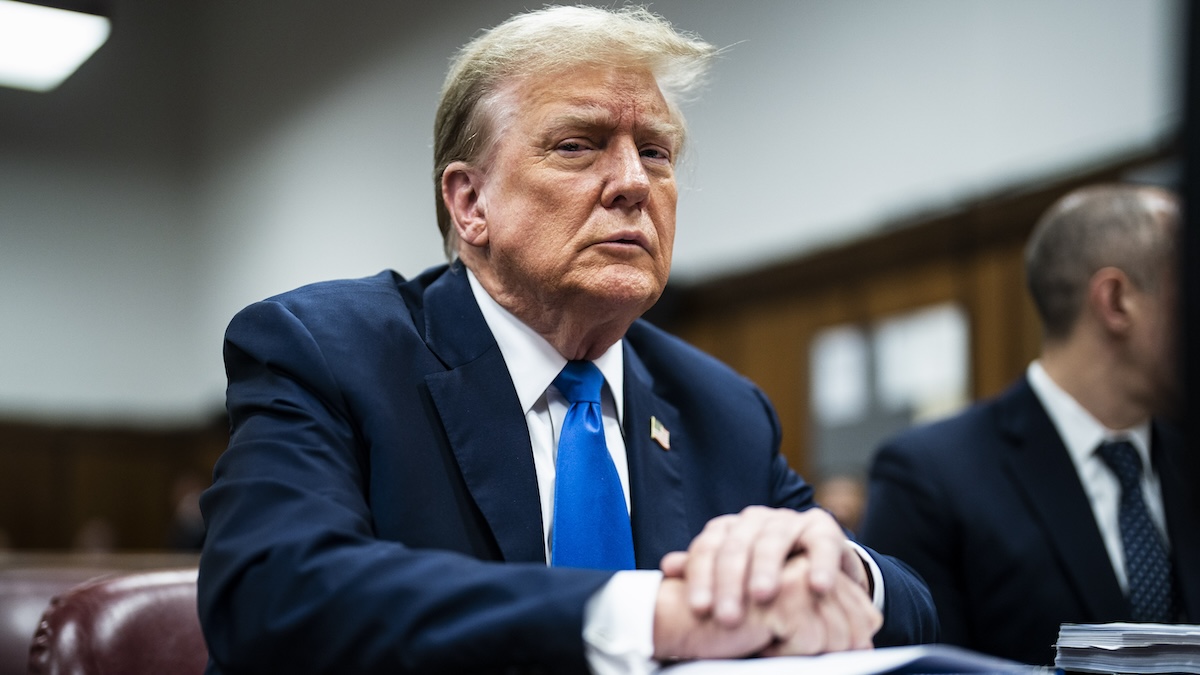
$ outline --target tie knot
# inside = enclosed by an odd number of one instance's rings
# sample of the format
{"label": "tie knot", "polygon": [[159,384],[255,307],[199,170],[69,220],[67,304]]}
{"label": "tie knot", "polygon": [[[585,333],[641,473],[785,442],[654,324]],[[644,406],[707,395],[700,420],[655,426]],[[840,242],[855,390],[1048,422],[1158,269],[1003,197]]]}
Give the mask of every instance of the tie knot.
{"label": "tie knot", "polygon": [[600,403],[600,394],[603,381],[603,375],[591,361],[581,360],[573,360],[568,362],[554,381],[555,385],[570,403],[587,402]]}
{"label": "tie knot", "polygon": [[1137,486],[1140,480],[1142,469],[1142,463],[1137,451],[1132,444],[1126,441],[1104,442],[1098,447],[1098,452],[1103,460],[1118,478],[1123,490],[1128,490]]}

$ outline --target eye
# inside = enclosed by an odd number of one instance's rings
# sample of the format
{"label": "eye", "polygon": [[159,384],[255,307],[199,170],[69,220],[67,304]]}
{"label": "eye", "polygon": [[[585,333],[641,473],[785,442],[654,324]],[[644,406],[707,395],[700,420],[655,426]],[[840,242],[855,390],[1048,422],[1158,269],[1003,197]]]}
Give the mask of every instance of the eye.
{"label": "eye", "polygon": [[640,151],[641,156],[653,161],[670,163],[671,157],[669,152],[660,146],[651,145],[642,148]]}
{"label": "eye", "polygon": [[570,157],[578,156],[592,148],[589,144],[582,140],[578,139],[570,139],[561,142],[555,147],[557,153]]}

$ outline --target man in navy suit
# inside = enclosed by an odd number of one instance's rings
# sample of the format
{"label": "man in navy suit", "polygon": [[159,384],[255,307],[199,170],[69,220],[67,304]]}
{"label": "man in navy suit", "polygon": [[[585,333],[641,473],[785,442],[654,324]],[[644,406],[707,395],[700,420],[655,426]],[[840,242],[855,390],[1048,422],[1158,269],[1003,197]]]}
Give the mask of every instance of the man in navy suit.
{"label": "man in navy suit", "polygon": [[[1158,621],[1200,621],[1200,523],[1194,522],[1196,487],[1187,485],[1179,463],[1185,445],[1175,430],[1156,416],[1172,414],[1180,396],[1176,338],[1178,202],[1173,193],[1153,187],[1117,184],[1086,187],[1064,196],[1039,220],[1026,249],[1027,282],[1043,325],[1042,354],[1011,389],[950,419],[904,432],[883,445],[873,463],[863,542],[911,563],[930,585],[947,642],[1033,664],[1051,664],[1061,622]],[[1129,442],[1141,467],[1140,498],[1152,524],[1147,529],[1166,555],[1169,581],[1164,582],[1164,612],[1142,616],[1127,598],[1134,574],[1125,552],[1121,522],[1123,487],[1100,449],[1105,441]]]}
{"label": "man in navy suit", "polygon": [[[506,669],[563,672],[652,672],[663,660],[820,652],[932,640],[937,627],[927,590],[905,566],[850,542],[778,453],[780,429],[774,411],[759,389],[718,362],[637,319],[661,294],[669,271],[675,223],[675,166],[685,131],[675,101],[695,83],[716,50],[644,10],[553,7],[515,17],[464,46],[448,75],[434,131],[439,223],[451,261],[408,281],[389,271],[370,278],[316,284],[249,306],[231,322],[225,344],[232,437],[201,503],[209,531],[200,566],[199,607],[213,672],[471,672]],[[555,565],[557,446],[569,405],[556,379],[568,362],[602,373],[603,442],[625,502],[618,506],[636,569],[587,569]]]}

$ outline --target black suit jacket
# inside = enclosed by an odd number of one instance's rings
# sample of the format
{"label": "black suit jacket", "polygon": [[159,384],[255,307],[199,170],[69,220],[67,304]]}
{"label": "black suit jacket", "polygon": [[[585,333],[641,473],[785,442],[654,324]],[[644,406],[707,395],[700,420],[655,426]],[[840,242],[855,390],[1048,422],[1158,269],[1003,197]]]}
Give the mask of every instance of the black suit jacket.
{"label": "black suit jacket", "polygon": [[[1024,378],[1000,396],[948,420],[909,430],[881,446],[871,469],[868,512],[860,536],[865,543],[910,563],[927,581],[933,593],[946,642],[1029,663],[1051,664],[1060,623],[1128,620],[1130,614],[1076,470],[1050,418]],[[1152,457],[1160,479],[1173,555],[1190,620],[1200,620],[1200,528],[1193,518],[1195,490],[1173,466],[1184,449],[1181,437],[1163,424],[1153,424]]]}
{"label": "black suit jacket", "polygon": [[[211,657],[210,672],[467,672],[511,667],[585,673],[582,623],[585,603],[612,573],[546,567],[538,491],[526,422],[501,354],[473,298],[464,271],[457,266],[433,268],[410,282],[388,271],[371,278],[316,284],[248,307],[229,325],[225,348],[232,441],[216,466],[214,485],[201,499],[209,531],[200,566],[199,610]],[[625,428],[637,566],[655,569],[664,553],[685,548],[710,518],[757,504],[805,509],[813,506],[810,488],[778,454],[780,428],[772,408],[758,389],[717,361],[640,321],[625,336]],[[875,556],[884,572],[887,606],[880,644],[932,640],[937,630],[928,591],[910,570],[884,556]],[[650,439],[651,415],[672,434],[669,452]]]}

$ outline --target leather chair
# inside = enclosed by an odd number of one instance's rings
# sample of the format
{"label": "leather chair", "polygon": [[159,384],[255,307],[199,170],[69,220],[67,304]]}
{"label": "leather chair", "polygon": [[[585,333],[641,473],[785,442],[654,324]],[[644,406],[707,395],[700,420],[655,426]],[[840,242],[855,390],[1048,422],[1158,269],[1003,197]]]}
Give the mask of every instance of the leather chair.
{"label": "leather chair", "polygon": [[35,564],[0,567],[0,675],[26,675],[31,641],[44,611],[52,598],[76,585],[96,577],[113,574],[116,570],[102,566],[84,565],[60,566]]}
{"label": "leather chair", "polygon": [[196,605],[197,568],[137,572],[101,578],[78,585],[51,600],[35,633],[29,653],[29,674],[38,675],[202,675],[207,661],[207,651],[200,628]]}

